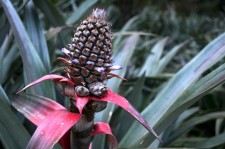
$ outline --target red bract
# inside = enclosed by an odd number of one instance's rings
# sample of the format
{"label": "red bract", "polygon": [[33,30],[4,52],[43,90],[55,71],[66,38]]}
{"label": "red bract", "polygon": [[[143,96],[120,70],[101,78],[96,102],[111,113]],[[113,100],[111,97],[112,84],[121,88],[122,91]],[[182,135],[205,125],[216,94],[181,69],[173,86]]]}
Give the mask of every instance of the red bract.
{"label": "red bract", "polygon": [[81,97],[80,97],[75,94],[74,96],[76,97],[76,103],[75,104],[77,108],[78,108],[80,113],[82,113],[82,111],[84,107],[87,103],[89,100],[89,96]]}
{"label": "red bract", "polygon": [[65,77],[58,75],[52,74],[48,74],[50,75],[46,75],[35,81],[29,84],[21,90],[18,92],[17,93],[17,94],[21,92],[34,85],[46,80],[53,80],[59,82],[66,82],[70,84],[74,84],[73,81]]}
{"label": "red bract", "polygon": [[84,107],[88,100],[103,101],[110,102],[116,104],[116,105],[121,107],[128,112],[144,126],[149,131],[161,142],[162,142],[161,140],[155,132],[147,122],[127,100],[123,97],[117,94],[112,92],[109,88],[107,94],[103,97],[90,96],[82,97],[76,96],[76,100],[80,102],[77,104],[76,104],[80,111],[82,111],[83,107]]}
{"label": "red bract", "polygon": [[59,110],[65,109],[63,106],[52,100],[48,98],[40,96],[33,95],[27,94],[23,94],[19,95],[15,95],[12,101],[12,105],[28,119],[33,123],[36,125],[39,125],[46,117],[50,113]]}
{"label": "red bract", "polygon": [[137,120],[150,132],[161,142],[162,142],[160,138],[155,132],[153,129],[148,123],[140,114],[125,98],[115,93],[114,93],[108,89],[108,91],[107,95],[101,98],[95,97],[94,96],[90,97],[92,100],[99,101],[106,101],[111,102],[121,107],[128,112]]}
{"label": "red bract", "polygon": [[91,135],[92,136],[96,135],[97,134],[106,134],[110,135],[108,137],[108,142],[109,148],[117,148],[118,144],[117,140],[113,134],[112,134],[109,124],[103,122],[99,122],[94,125],[94,130]]}
{"label": "red bract", "polygon": [[[57,83],[65,82],[70,85],[69,90],[69,96],[71,96],[76,100],[75,105],[78,109],[80,114],[74,113],[67,111],[64,107],[52,100],[44,97],[30,95],[26,94],[27,95],[17,96],[17,99],[13,101],[13,105],[31,121],[38,126],[28,145],[28,148],[33,148],[38,146],[38,148],[51,148],[58,140],[64,148],[69,149],[70,145],[69,146],[70,141],[68,140],[70,135],[68,130],[80,119],[83,109],[89,100],[100,101],[111,102],[121,107],[131,114],[135,118],[150,132],[160,141],[162,141],[155,132],[147,122],[125,98],[107,89],[107,94],[103,97],[97,97],[92,95],[83,97],[77,96],[75,92],[73,92],[74,88],[74,84],[72,80],[69,79],[62,76],[51,74],[52,75],[47,75],[31,83],[24,88],[20,92],[40,82],[47,80],[53,80]],[[109,135],[109,147],[113,148],[117,147],[117,140],[113,135],[110,129],[109,125],[101,122],[94,124],[94,129],[90,137],[94,135],[104,133]],[[23,97],[29,96],[29,100]]]}
{"label": "red bract", "polygon": [[68,111],[65,109],[61,110],[59,110],[49,113],[48,115],[40,124],[33,135],[27,146],[27,149],[48,149],[52,148],[54,144],[58,142],[61,137],[74,125],[75,125],[80,118],[81,117],[80,114],[72,113]]}
{"label": "red bract", "polygon": [[[43,149],[47,149],[52,148],[54,144],[58,141],[64,149],[70,149],[70,128],[77,123],[81,116],[81,114],[73,113],[68,111],[62,106],[56,102],[48,98],[27,94],[22,94],[14,96],[12,101],[12,105],[20,112],[26,116],[31,122],[38,126],[27,147],[29,149],[39,148]],[[97,123],[94,128],[91,136],[98,134],[106,134],[110,135],[109,140],[110,146],[116,147],[118,143],[115,137],[112,133],[109,126],[106,124]]]}
{"label": "red bract", "polygon": [[[46,149],[51,147],[75,124],[79,120],[81,116],[80,114],[72,113],[66,110],[63,106],[52,100],[44,97],[27,94],[24,94],[20,95],[15,95],[12,101],[12,105],[20,112],[25,115],[27,119],[28,119],[38,127],[31,139],[27,147],[28,148],[46,148]],[[63,146],[65,146],[68,144],[63,141],[59,143]],[[40,145],[44,145],[45,146],[40,146]]]}

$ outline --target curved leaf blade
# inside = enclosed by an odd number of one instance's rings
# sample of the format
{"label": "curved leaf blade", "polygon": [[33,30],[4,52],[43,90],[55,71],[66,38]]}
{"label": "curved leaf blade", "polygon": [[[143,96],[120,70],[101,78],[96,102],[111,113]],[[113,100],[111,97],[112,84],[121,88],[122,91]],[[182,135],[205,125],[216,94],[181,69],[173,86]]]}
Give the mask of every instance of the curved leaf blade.
{"label": "curved leaf blade", "polygon": [[167,141],[169,141],[164,143],[173,142],[171,141],[177,138],[183,134],[185,133],[183,132],[188,132],[193,127],[196,125],[200,124],[213,119],[221,118],[225,118],[225,112],[215,112],[207,114],[201,116],[195,117],[191,119],[184,123],[182,123],[182,125],[176,129],[174,131],[171,135]]}
{"label": "curved leaf blade", "polygon": [[[175,104],[178,99],[203,73],[213,65],[224,57],[225,53],[225,33],[224,33],[218,37],[210,43],[194,58],[184,67],[170,80],[165,88],[158,94],[153,102],[147,107],[145,109],[142,113],[149,123],[151,123],[153,127],[159,127],[160,123],[166,118],[164,117],[171,107]],[[140,147],[140,146],[145,147],[149,145],[153,140],[150,135],[148,135],[146,130],[137,125],[139,124],[135,122],[134,123],[129,130],[125,137],[120,141],[121,146],[131,146],[130,139],[134,140],[135,144]],[[167,123],[171,123],[170,119],[166,119],[169,120],[164,124],[164,128]],[[147,144],[139,144],[144,141],[145,139]],[[160,131],[162,131],[162,127],[160,127]],[[135,133],[137,135],[131,135]]]}
{"label": "curved leaf blade", "polygon": [[62,109],[60,110],[54,111],[49,114],[40,124],[33,135],[27,146],[27,149],[41,148],[42,149],[49,149],[53,147],[73,125],[75,125],[80,118],[81,117],[80,114],[72,113],[66,110],[67,109]]}
{"label": "curved leaf blade", "polygon": [[8,98],[5,93],[1,88],[0,93],[0,111],[1,115],[0,122],[0,139],[2,144],[4,148],[12,148],[24,149],[26,146],[30,138],[30,136],[29,134],[22,124],[18,119],[11,109],[10,109],[9,105],[6,101],[8,100]]}
{"label": "curved leaf blade", "polygon": [[202,78],[190,87],[176,102],[176,105],[172,106],[170,110],[171,110],[170,113],[173,110],[177,110],[182,108],[186,108],[189,106],[190,106],[196,102],[198,98],[199,98],[205,95],[211,90],[219,85],[225,81],[225,64],[222,65],[213,71],[209,73],[209,74]]}
{"label": "curved leaf blade", "polygon": [[55,27],[64,25],[65,23],[63,17],[59,12],[55,6],[52,4],[55,4],[51,1],[47,0],[35,0],[33,1],[35,5],[36,6],[44,13],[47,18],[47,19],[51,24],[51,25]]}
{"label": "curved leaf blade", "polygon": [[145,73],[146,76],[151,76],[157,73],[153,72],[155,71],[155,69],[159,62],[161,56],[163,52],[165,46],[168,39],[168,37],[166,37],[162,39],[155,44],[145,62],[145,63],[139,73],[139,76],[143,75]]}
{"label": "curved leaf blade", "polygon": [[[0,1],[3,7],[7,17],[10,23],[12,30],[17,41],[19,46],[21,56],[23,61],[24,67],[25,77],[25,81],[30,82],[39,78],[47,73],[41,60],[24,27],[24,26],[15,9],[9,0],[3,0],[5,1]],[[55,96],[53,92],[52,91],[53,86],[50,82],[45,82],[45,83],[38,85],[31,89],[32,93],[34,93],[48,97],[54,98]]]}
{"label": "curved leaf blade", "polygon": [[85,13],[89,10],[88,9],[98,2],[98,0],[87,0],[83,2],[76,11],[73,12],[70,17],[67,18],[66,23],[67,24],[73,24],[77,22],[84,14]]}
{"label": "curved leaf blade", "polygon": [[4,62],[0,63],[1,72],[0,70],[0,77],[1,75],[0,82],[1,84],[6,83],[4,82],[8,79],[10,72],[11,68],[13,67],[12,65],[15,61],[15,60],[19,58],[20,54],[19,55],[18,50],[16,46],[14,44],[9,50],[9,52],[3,56],[4,58],[3,57],[3,61]]}
{"label": "curved leaf blade", "polygon": [[4,102],[6,105],[10,105],[10,101],[5,92],[4,89],[3,90],[1,83],[0,85],[0,102]]}
{"label": "curved leaf blade", "polygon": [[111,92],[113,91],[108,90],[108,91],[106,95],[106,96],[99,98],[93,96],[89,98],[93,99],[91,100],[101,101],[105,101],[113,103],[121,107],[129,113],[138,121],[150,132],[161,142],[162,142],[160,138],[155,132],[145,119],[139,114],[141,113],[138,113],[134,107],[123,97],[118,95],[118,94]]}
{"label": "curved leaf blade", "polygon": [[50,62],[49,53],[46,41],[44,34],[43,29],[40,23],[39,17],[37,11],[34,6],[32,1],[29,1],[25,8],[24,19],[25,17],[25,24],[27,31],[28,34],[36,49],[42,61],[47,72],[50,72],[51,66],[50,67]]}
{"label": "curved leaf blade", "polygon": [[203,141],[201,141],[192,145],[191,146],[191,147],[198,148],[212,148],[222,144],[224,144],[225,140],[225,133],[222,133],[218,135],[210,138]]}
{"label": "curved leaf blade", "polygon": [[[178,99],[177,99],[176,103],[172,106],[171,107],[164,117],[157,127],[164,128],[168,125],[168,121],[172,121],[175,120],[176,117],[186,109],[192,105],[196,102],[202,97],[208,93],[213,89],[225,81],[225,64],[224,64],[209,74],[202,78],[194,84],[190,86],[188,90]],[[147,138],[151,137],[147,134],[142,138],[145,138],[143,142],[143,144],[148,144],[149,140]],[[137,143],[133,146],[138,146],[138,143]]]}
{"label": "curved leaf blade", "polygon": [[181,49],[183,49],[181,48],[189,42],[190,41],[186,41],[184,42],[179,44],[172,48],[165,56],[161,58],[159,62],[157,67],[155,67],[156,70],[154,71],[156,75],[157,74],[162,73],[162,72],[165,68],[167,65],[178,51]]}
{"label": "curved leaf blade", "polygon": [[118,142],[115,136],[112,134],[111,129],[109,125],[109,124],[103,122],[99,122],[94,125],[94,129],[91,135],[92,136],[93,136],[97,134],[107,134],[108,136],[108,140],[109,148],[112,149],[117,148],[118,144]]}
{"label": "curved leaf blade", "polygon": [[58,75],[52,74],[48,74],[50,75],[46,75],[42,77],[37,80],[32,82],[26,86],[18,92],[17,93],[17,94],[22,92],[28,88],[39,83],[43,81],[50,80],[56,80],[60,81],[61,80],[65,80],[69,82],[69,83],[73,83],[72,82],[68,80],[68,78]]}
{"label": "curved leaf blade", "polygon": [[39,125],[46,117],[50,113],[57,110],[65,109],[65,108],[56,102],[52,100],[45,97],[38,96],[27,94],[23,94],[19,95],[15,95],[12,100],[12,105],[28,119],[33,123],[36,125]]}

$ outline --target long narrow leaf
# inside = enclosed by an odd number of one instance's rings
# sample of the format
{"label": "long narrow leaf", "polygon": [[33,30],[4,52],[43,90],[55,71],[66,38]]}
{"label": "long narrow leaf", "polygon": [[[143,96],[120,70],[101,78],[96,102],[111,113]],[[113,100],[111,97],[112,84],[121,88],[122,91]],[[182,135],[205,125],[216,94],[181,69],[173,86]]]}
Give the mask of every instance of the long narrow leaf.
{"label": "long narrow leaf", "polygon": [[108,91],[107,95],[101,98],[91,97],[92,100],[101,101],[105,101],[113,103],[121,107],[129,113],[138,121],[150,132],[160,141],[162,142],[160,138],[159,137],[148,123],[136,110],[124,97],[118,95],[118,94],[111,92],[113,91],[108,90]]}
{"label": "long narrow leaf", "polygon": [[29,1],[25,8],[24,18],[25,16],[25,23],[27,30],[28,34],[36,49],[42,61],[47,72],[50,72],[50,62],[49,53],[46,41],[44,34],[43,29],[40,23],[39,17],[37,11],[34,6],[32,1]]}
{"label": "long narrow leaf", "polygon": [[[154,127],[158,126],[163,119],[165,119],[163,116],[165,115],[178,99],[200,76],[204,72],[213,65],[224,57],[225,53],[225,33],[218,37],[204,48],[195,58],[184,67],[170,80],[165,88],[159,93],[155,99],[142,113],[149,123],[151,123],[153,127]],[[138,144],[143,141],[143,135],[144,137],[145,135],[145,139],[149,141],[145,143],[150,144],[153,140],[150,141],[148,137],[150,137],[151,136],[146,137],[147,131],[142,128],[135,123],[134,123],[126,135],[121,142],[122,147],[123,146],[131,146],[130,141],[128,140],[132,139],[134,142],[134,144]],[[166,121],[169,122],[171,121]],[[134,134],[136,135],[131,135]]]}
{"label": "long narrow leaf", "polygon": [[38,96],[27,94],[23,94],[21,95],[16,95],[13,97],[12,104],[16,109],[20,112],[33,123],[36,125],[38,125],[45,119],[48,114],[56,110],[65,109],[65,108],[56,102],[52,100],[45,97]]}
{"label": "long narrow leaf", "polygon": [[221,118],[217,118],[219,119],[216,119],[215,126],[215,134],[218,135],[221,131],[223,127],[223,120],[225,119]]}
{"label": "long narrow leaf", "polygon": [[221,134],[214,137],[212,137],[209,139],[207,139],[203,141],[201,141],[192,145],[191,146],[191,147],[196,148],[212,148],[222,144],[224,144],[225,140],[225,132],[223,133],[221,133]]}
{"label": "long narrow leaf", "polygon": [[[134,108],[138,110],[142,104],[143,100],[136,100],[138,99],[142,99],[143,97],[142,91],[144,86],[145,78],[145,74],[143,74],[142,77],[139,77],[136,82],[132,89],[130,94],[127,96],[126,96],[129,101],[134,107]],[[119,141],[121,137],[122,138],[129,128],[131,126],[125,124],[129,124],[133,122],[133,119],[131,115],[125,111],[122,110],[119,115],[119,116],[115,117],[117,118],[115,119],[112,118],[111,122],[112,124],[114,120],[117,124],[119,121],[119,126],[116,130],[115,133],[118,133],[117,137]],[[123,124],[125,125],[120,125]]]}
{"label": "long narrow leaf", "polygon": [[[199,111],[199,108],[198,107],[195,107],[191,108],[183,112],[176,121],[174,125],[174,123],[171,123],[169,127],[167,127],[165,131],[164,131],[162,136],[162,140],[164,140],[163,144],[161,145],[163,146],[167,146],[166,143],[169,138],[170,138],[171,132],[172,132],[174,128],[176,128],[182,124],[183,122],[184,121],[194,114]],[[153,142],[151,146],[152,148],[153,146]],[[154,147],[158,147],[158,143],[157,146]]]}
{"label": "long narrow leaf", "polygon": [[76,11],[73,12],[70,17],[67,18],[66,23],[68,24],[72,24],[77,22],[90,8],[91,7],[99,1],[97,0],[87,0],[83,2]]}
{"label": "long narrow leaf", "polygon": [[7,96],[3,88],[2,89],[2,85],[0,85],[0,102],[4,102],[5,104],[9,106],[10,104],[9,98]]}
{"label": "long narrow leaf", "polygon": [[[225,81],[225,64],[224,64],[218,68],[194,84],[190,86],[188,90],[178,99],[177,99],[176,103],[172,106],[164,116],[164,119],[158,123],[160,124],[155,128],[157,129],[157,127],[160,127],[161,129],[166,127],[169,124],[165,124],[169,122],[167,121],[172,121],[181,113],[186,109],[192,105],[196,102],[203,96],[205,95],[210,91]],[[143,142],[148,141],[148,139],[146,139],[150,137],[148,134],[142,138],[145,138]],[[137,146],[137,142],[136,145],[134,146]]]}
{"label": "long narrow leaf", "polygon": [[62,16],[57,9],[53,4],[55,4],[52,1],[48,0],[33,0],[33,1],[35,5],[36,6],[44,13],[47,18],[47,19],[51,24],[51,25],[55,27],[64,25],[64,23],[65,25],[64,20]]}
{"label": "long narrow leaf", "polygon": [[29,134],[21,123],[13,112],[10,108],[9,105],[2,101],[5,101],[9,99],[3,99],[8,97],[5,97],[7,96],[1,94],[0,99],[0,139],[2,144],[4,148],[14,149],[24,149],[26,146],[30,138],[30,136]]}
{"label": "long narrow leaf", "polygon": [[27,146],[27,149],[48,149],[52,148],[67,131],[74,125],[75,125],[80,118],[80,115],[75,113],[72,113],[66,110],[67,109],[61,109],[63,110],[58,110],[50,113],[40,124],[33,135]]}
{"label": "long narrow leaf", "polygon": [[[120,31],[123,32],[123,31],[127,31],[133,24],[137,23],[138,17],[139,16],[135,16],[133,17],[128,21],[127,22]],[[115,54],[116,53],[119,51],[120,51],[118,47],[119,47],[119,44],[122,40],[123,35],[122,37],[122,35],[118,35],[115,39],[115,41],[113,43],[114,47],[116,47],[114,50]]]}
{"label": "long narrow leaf", "polygon": [[32,86],[44,81],[49,80],[59,80],[57,81],[63,80],[61,81],[66,80],[67,80],[69,81],[67,82],[72,84],[72,82],[66,78],[62,76],[53,74],[48,74],[50,75],[46,75],[33,82],[32,82],[19,91],[17,94],[21,92],[22,92],[28,88],[30,88]]}
{"label": "long narrow leaf", "polygon": [[[37,52],[28,36],[23,24],[17,13],[9,0],[3,0],[5,1],[0,1],[8,18],[9,21],[15,37],[18,43],[24,66],[25,74],[25,79],[27,82],[31,82],[39,78],[47,73],[40,58],[37,53]],[[52,92],[53,85],[49,82],[45,82],[45,83],[38,85],[31,89],[32,92],[41,95],[48,97],[54,98],[55,95]]]}
{"label": "long narrow leaf", "polygon": [[145,62],[145,63],[140,71],[139,76],[143,75],[144,71],[146,76],[150,76],[154,74],[155,68],[158,65],[159,61],[159,60],[161,56],[165,46],[168,38],[166,38],[168,37],[164,38],[157,42],[154,46],[150,52],[151,52],[147,58]]}
{"label": "long narrow leaf", "polygon": [[[220,118],[225,118],[225,112],[216,112],[212,113],[206,114],[202,116],[195,117],[182,124],[181,126],[174,130],[174,131],[167,141],[170,142],[171,142],[175,139],[179,137],[181,135],[185,133],[183,132],[187,132],[194,126],[210,120]],[[165,143],[167,143],[166,141]]]}
{"label": "long narrow leaf", "polygon": [[0,65],[1,70],[0,73],[1,78],[0,79],[0,83],[2,83],[6,81],[10,70],[12,67],[13,61],[14,63],[16,59],[19,58],[19,54],[17,50],[17,48],[14,44],[9,50],[9,52],[5,55],[3,59],[3,63],[1,64]]}
{"label": "long narrow leaf", "polygon": [[[224,64],[203,78],[201,79],[190,87],[189,90],[185,91],[187,92],[177,100],[176,106],[171,107],[170,110],[167,115],[167,119],[172,119],[175,117],[185,109],[188,107],[189,107],[195,103],[199,99],[203,96],[205,95],[211,90],[225,81],[225,64]],[[166,120],[166,119],[164,120],[165,122]],[[163,121],[162,122],[163,124]]]}
{"label": "long narrow leaf", "polygon": [[159,62],[157,67],[155,69],[157,70],[154,70],[155,74],[157,74],[161,73],[164,69],[174,56],[180,49],[183,49],[181,48],[189,42],[190,41],[186,41],[182,43],[177,45],[170,50]]}
{"label": "long narrow leaf", "polygon": [[[1,45],[0,50],[0,63],[1,65],[7,52],[10,45],[11,40],[12,42],[12,36],[13,38],[12,34],[12,30],[10,30],[7,36],[4,36],[4,42],[1,44],[0,45]],[[9,27],[9,23],[7,23],[8,25]],[[0,31],[1,32],[1,28]],[[0,35],[1,36],[3,34]]]}
{"label": "long narrow leaf", "polygon": [[184,106],[189,106],[196,102],[197,100],[195,99],[201,97],[205,95],[211,90],[219,85],[225,81],[225,64],[222,65],[198,81],[189,88],[176,102],[176,105],[175,105],[169,110],[180,109],[181,107],[184,108]]}
{"label": "long narrow leaf", "polygon": [[198,112],[199,111],[199,107],[192,107],[194,108],[190,108],[186,110],[181,114],[180,115],[178,119],[176,121],[174,129],[175,128],[176,128],[184,122],[182,121],[184,121],[190,117],[192,115]]}
{"label": "long narrow leaf", "polygon": [[[121,77],[125,77],[124,76],[126,72],[126,69],[134,52],[137,45],[138,41],[140,37],[138,34],[135,34],[127,38],[124,44],[124,47],[120,50],[121,51],[112,56],[114,60],[116,65],[122,65],[123,67],[123,69],[119,71],[114,72]],[[118,80],[117,78],[111,78],[107,84],[107,86],[113,90],[115,92],[117,92],[120,84],[121,84],[122,80]]]}
{"label": "long narrow leaf", "polygon": [[0,33],[1,31],[0,38],[0,44],[1,46],[4,41],[7,34],[10,29],[10,27],[9,22],[4,18],[6,18],[5,15],[1,15],[0,18],[2,22],[0,22],[4,24],[0,26]]}

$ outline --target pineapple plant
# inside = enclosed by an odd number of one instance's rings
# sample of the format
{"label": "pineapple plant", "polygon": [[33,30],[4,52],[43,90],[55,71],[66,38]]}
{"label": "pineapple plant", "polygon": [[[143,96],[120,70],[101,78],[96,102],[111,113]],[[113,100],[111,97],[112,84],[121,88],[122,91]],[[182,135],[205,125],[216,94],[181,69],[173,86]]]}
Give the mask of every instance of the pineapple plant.
{"label": "pineapple plant", "polygon": [[[67,75],[66,77],[60,75],[52,74],[46,75],[31,83],[18,92],[19,93],[36,84],[46,80],[53,80],[61,93],[66,96],[69,97],[70,101],[69,109],[66,109],[57,103],[51,101],[51,99],[30,95],[36,100],[40,100],[40,104],[36,106],[43,108],[45,112],[41,118],[31,115],[27,115],[26,111],[21,111],[31,121],[38,127],[28,144],[27,148],[42,148],[44,143],[45,148],[52,148],[54,144],[58,141],[64,149],[71,145],[80,148],[90,148],[94,135],[103,133],[109,135],[109,148],[116,148],[118,144],[117,140],[111,131],[109,124],[101,122],[94,123],[94,117],[95,113],[103,110],[107,107],[107,102],[111,102],[123,108],[135,118],[154,136],[160,141],[162,142],[160,138],[148,123],[126,99],[115,93],[105,86],[108,79],[115,77],[122,78],[110,72],[113,70],[117,70],[122,68],[121,66],[113,65],[113,60],[111,59],[112,53],[112,34],[106,18],[106,12],[102,9],[95,9],[88,18],[81,22],[75,33],[71,43],[66,46],[66,48],[61,48],[65,56],[57,58],[66,64],[65,71]],[[12,105],[18,109],[22,106],[30,107],[30,109],[34,109],[33,104],[29,104],[25,98],[25,100],[23,105],[16,101]],[[40,112],[39,109],[31,112],[33,113]],[[59,128],[59,126],[66,125],[66,127]],[[71,142],[69,142],[70,138],[73,138]],[[55,137],[51,138],[52,133]],[[47,135],[43,138],[43,134]],[[40,144],[40,140],[44,141]],[[53,124],[52,121],[56,121]]]}
{"label": "pineapple plant", "polygon": [[[204,94],[216,86],[212,82],[213,78],[224,73],[224,66],[215,71],[206,78],[200,78],[203,72],[215,63],[223,58],[224,54],[222,49],[224,49],[224,34],[210,44],[210,46],[203,49],[204,53],[201,52],[200,55],[183,69],[175,75],[171,82],[166,85],[166,90],[159,91],[159,95],[153,102],[148,104],[152,107],[147,107],[142,114],[157,131],[159,133],[165,131],[170,123],[174,122],[175,115],[183,112],[188,107],[199,99],[199,94]],[[66,148],[65,142],[70,148],[70,143],[61,141],[71,140],[62,135],[67,131],[71,133],[70,128],[78,121],[80,121],[80,116],[84,114],[82,110],[79,112],[69,111],[56,102],[49,99],[38,96],[38,95],[45,96],[45,94],[41,91],[35,93],[35,96],[23,94],[16,96],[12,101],[13,106],[21,112],[32,122],[38,127],[29,144],[28,147],[33,148],[29,145],[38,148],[42,143],[46,148],[50,148],[57,142],[61,143],[62,147]],[[39,59],[34,57],[37,53],[27,35],[29,31],[24,29],[23,24],[16,14],[17,13],[7,0],[1,2],[7,17],[10,23],[15,39],[19,44],[21,56],[23,60],[24,68],[29,68],[24,70],[25,74],[30,74],[28,80],[24,83],[26,84],[48,73],[50,71],[42,71],[42,61]],[[4,137],[1,140],[3,146],[15,144],[16,148],[25,148],[29,140],[29,135],[24,135],[27,133],[21,133],[22,127],[15,127],[20,125],[12,115],[10,101],[7,106],[1,101],[1,107],[3,114],[1,118],[4,125],[8,128],[6,133],[2,132]],[[122,139],[118,137],[120,141],[119,147],[150,147],[150,145],[154,140],[152,136],[148,134],[145,128],[138,127],[137,123],[133,123],[133,125]],[[92,98],[93,100],[113,102],[127,110],[129,106],[125,107],[126,103],[118,95],[114,94],[107,89],[107,95],[99,97],[90,93],[90,84],[85,82],[78,84],[72,84],[73,90],[75,89],[76,94],[87,93],[91,95],[75,97],[77,101],[84,100]],[[67,78],[61,76],[51,75],[45,76],[45,80],[52,80],[67,83],[75,82],[72,80],[71,74],[67,73]],[[99,132],[99,129],[109,125],[99,122],[94,124],[91,134],[92,137]],[[42,89],[48,93],[47,97],[57,100],[58,98],[48,96],[50,93],[49,88],[46,84]],[[162,136],[164,143],[159,145],[162,147],[170,146],[165,136]],[[200,141],[197,144],[204,144],[204,141],[209,141],[211,146],[216,144],[207,136],[207,140]],[[101,82],[98,80],[92,83],[101,84],[103,88],[108,78]],[[105,128],[103,133],[113,136],[110,131],[110,127]],[[8,82],[7,85],[2,84],[3,90],[1,88],[1,92],[8,91]],[[223,82],[224,78],[216,80],[217,85]],[[173,135],[180,131],[177,128],[171,131]],[[216,137],[221,140],[223,133],[211,137]],[[42,37],[35,38],[34,43],[38,43],[39,39],[46,38]],[[102,146],[105,142],[102,138],[98,143]],[[180,107],[181,99],[186,101]],[[110,120],[120,121],[117,117]],[[66,56],[65,60],[69,62],[70,58]],[[143,138],[143,143],[139,142],[139,138]],[[7,59],[6,55],[2,55],[3,59]],[[138,90],[134,90],[134,94],[138,94]],[[28,100],[25,96],[30,96],[28,97],[34,100]],[[96,148],[100,148],[98,145],[92,144]],[[194,72],[198,72],[193,75],[188,72]],[[171,106],[175,110],[170,112]],[[16,146],[19,141],[21,147]],[[181,94],[187,97],[180,98]],[[56,13],[53,11],[47,11],[50,13]],[[111,76],[115,76],[108,73],[107,76]],[[44,77],[42,80],[38,80],[39,82],[44,81]],[[117,134],[115,128],[113,133]],[[140,15],[138,20],[142,20],[139,18],[144,15]],[[100,85],[95,85],[98,89]],[[125,121],[125,126],[129,122]],[[60,127],[62,123],[65,127]],[[143,44],[146,42],[142,41],[140,42]],[[185,93],[187,89],[189,94]],[[67,125],[73,121],[73,124]],[[156,13],[154,10],[150,12]],[[37,15],[36,17],[30,17],[37,19]],[[208,52],[212,50],[212,54]],[[9,74],[6,78],[10,78]],[[13,88],[15,84],[13,80]],[[135,99],[139,99],[136,95]],[[107,113],[107,109],[103,112]],[[16,44],[13,41],[13,46]],[[206,81],[211,80],[211,83]],[[36,91],[36,88],[31,88]],[[122,121],[120,125],[124,124]],[[32,26],[35,27],[36,23]],[[122,61],[121,64],[125,65]],[[9,118],[11,123],[8,122]],[[85,9],[89,9],[87,6]],[[50,49],[56,49],[51,47]],[[8,68],[8,66],[2,68]],[[66,70],[70,70],[68,67]],[[28,22],[33,22],[29,20]]]}

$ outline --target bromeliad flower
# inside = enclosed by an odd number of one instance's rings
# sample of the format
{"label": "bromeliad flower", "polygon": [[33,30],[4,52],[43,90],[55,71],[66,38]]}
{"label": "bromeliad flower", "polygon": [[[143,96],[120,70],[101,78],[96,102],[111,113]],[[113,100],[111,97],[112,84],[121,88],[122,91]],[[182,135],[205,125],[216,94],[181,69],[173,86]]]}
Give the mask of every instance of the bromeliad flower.
{"label": "bromeliad flower", "polygon": [[13,102],[13,105],[29,119],[33,123],[38,126],[29,143],[27,148],[51,148],[55,143],[59,142],[63,148],[69,149],[71,147],[75,146],[79,148],[86,148],[90,147],[93,136],[97,134],[104,133],[109,135],[110,148],[117,148],[117,140],[113,135],[108,124],[101,122],[94,124],[94,114],[105,109],[107,105],[107,101],[113,103],[123,108],[133,116],[150,132],[159,140],[161,140],[147,122],[126,99],[108,89],[105,85],[107,80],[113,77],[120,77],[112,73],[110,71],[121,69],[121,66],[116,66],[112,65],[113,60],[111,59],[112,51],[112,46],[111,42],[112,38],[111,30],[106,18],[106,12],[102,9],[95,9],[91,15],[86,20],[82,21],[80,25],[77,29],[72,39],[72,43],[67,45],[67,47],[62,49],[62,51],[66,58],[57,58],[67,65],[65,70],[67,77],[51,74],[45,76],[31,83],[21,90],[20,92],[36,84],[46,80],[53,80],[61,93],[70,98],[70,106],[68,110],[53,100],[43,97],[26,94],[19,95]]}

